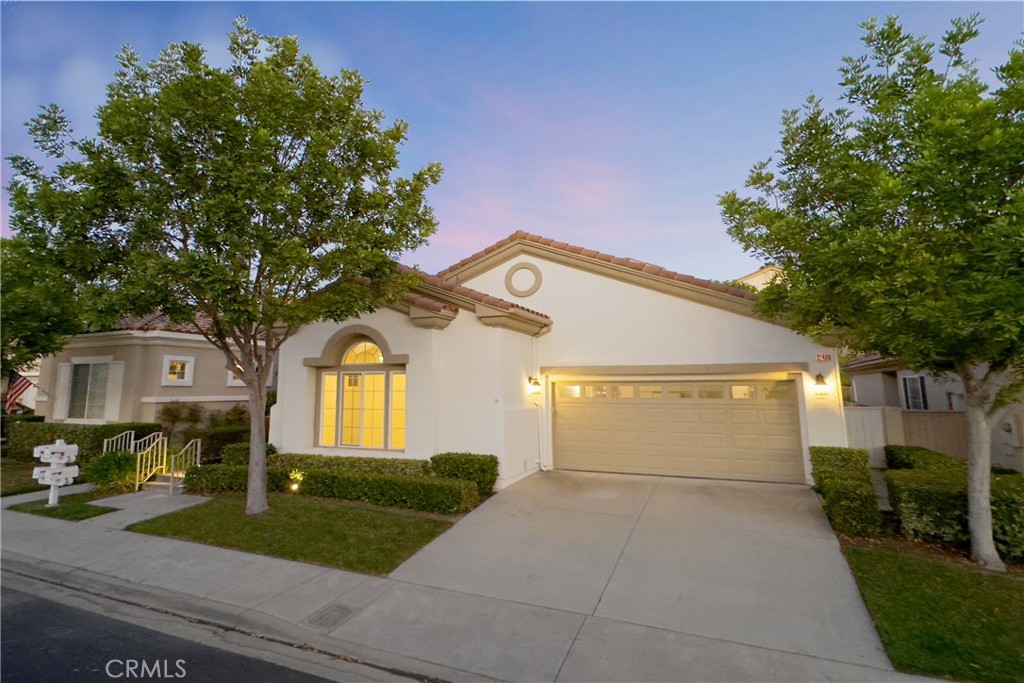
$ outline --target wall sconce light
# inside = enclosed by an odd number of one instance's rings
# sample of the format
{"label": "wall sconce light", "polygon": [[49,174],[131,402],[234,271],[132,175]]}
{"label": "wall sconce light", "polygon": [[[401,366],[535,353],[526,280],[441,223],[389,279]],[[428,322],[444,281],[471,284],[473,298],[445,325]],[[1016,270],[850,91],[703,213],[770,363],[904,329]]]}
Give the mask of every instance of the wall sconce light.
{"label": "wall sconce light", "polygon": [[543,387],[540,381],[536,376],[530,376],[528,379],[528,392],[531,397],[539,396],[543,391]]}
{"label": "wall sconce light", "polygon": [[818,373],[815,377],[814,391],[814,395],[818,397],[827,397],[829,393],[829,389],[827,381],[822,373]]}

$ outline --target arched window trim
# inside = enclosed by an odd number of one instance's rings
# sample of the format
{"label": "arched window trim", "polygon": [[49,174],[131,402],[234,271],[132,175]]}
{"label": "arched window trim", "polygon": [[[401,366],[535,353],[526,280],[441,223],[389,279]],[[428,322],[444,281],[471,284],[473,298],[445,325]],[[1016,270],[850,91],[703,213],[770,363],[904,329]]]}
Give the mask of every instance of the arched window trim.
{"label": "arched window trim", "polygon": [[397,366],[406,366],[409,362],[409,355],[392,353],[384,337],[376,330],[368,326],[360,324],[351,324],[338,329],[325,343],[320,357],[306,357],[303,362],[306,367],[329,368],[341,366],[345,354],[352,345],[362,340],[371,341],[381,349],[384,357],[384,365]]}

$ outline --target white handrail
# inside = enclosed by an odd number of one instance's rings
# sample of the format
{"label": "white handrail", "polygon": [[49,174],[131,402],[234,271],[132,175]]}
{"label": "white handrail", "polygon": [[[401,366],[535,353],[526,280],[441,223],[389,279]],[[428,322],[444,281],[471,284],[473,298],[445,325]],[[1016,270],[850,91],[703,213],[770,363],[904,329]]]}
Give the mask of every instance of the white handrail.
{"label": "white handrail", "polygon": [[137,460],[135,490],[138,491],[142,484],[155,474],[162,471],[167,472],[167,438],[160,433],[154,433],[135,443],[142,447],[137,453]]}
{"label": "white handrail", "polygon": [[103,446],[103,453],[115,451],[120,451],[135,452],[135,431],[126,431],[113,437],[104,439]]}
{"label": "white handrail", "polygon": [[188,469],[201,466],[201,439],[193,439],[187,444],[177,453],[171,453],[170,468],[168,472],[170,478],[169,495],[173,495],[176,487],[175,478],[178,477],[183,478]]}

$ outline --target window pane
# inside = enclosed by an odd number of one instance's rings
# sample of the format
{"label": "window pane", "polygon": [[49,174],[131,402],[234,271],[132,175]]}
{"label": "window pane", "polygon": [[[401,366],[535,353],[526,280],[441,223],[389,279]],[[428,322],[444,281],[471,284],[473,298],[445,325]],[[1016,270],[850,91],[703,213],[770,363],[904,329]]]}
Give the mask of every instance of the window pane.
{"label": "window pane", "polygon": [[76,364],[72,366],[72,371],[69,404],[67,417],[74,419],[81,419],[85,417],[90,369],[90,365],[86,364]]}
{"label": "window pane", "polygon": [[390,448],[400,450],[405,448],[406,412],[406,373],[391,373],[391,404],[390,408],[391,422]]}
{"label": "window pane", "polygon": [[349,349],[344,358],[343,364],[378,364],[383,363],[383,355],[379,347],[371,342],[360,342],[355,344]]}
{"label": "window pane", "polygon": [[362,447],[384,448],[385,396],[385,375],[375,373],[364,375],[365,386],[364,390]]}
{"label": "window pane", "polygon": [[181,381],[186,379],[186,377],[188,362],[181,360],[173,360],[169,362],[168,380],[175,381]]}
{"label": "window pane", "polygon": [[633,385],[610,385],[610,397],[620,399],[632,399],[635,395],[635,389]]}
{"label": "window pane", "polygon": [[639,397],[642,399],[659,399],[662,395],[662,385],[647,385],[641,384],[639,387]]}
{"label": "window pane", "polygon": [[698,389],[698,397],[701,399],[721,399],[725,397],[723,385],[701,384]]}
{"label": "window pane", "polygon": [[341,444],[347,446],[359,446],[362,411],[361,375],[345,374],[344,381],[342,415],[342,433]]}
{"label": "window pane", "polygon": [[743,400],[756,398],[756,387],[753,385],[731,385],[731,395],[732,399]]}
{"label": "window pane", "polygon": [[88,386],[88,396],[86,404],[86,419],[103,419],[105,414],[105,399],[109,365],[104,363],[102,364],[91,364]]}
{"label": "window pane", "polygon": [[667,396],[671,399],[685,399],[692,398],[692,389],[688,386],[684,384],[672,384],[667,386]]}
{"label": "window pane", "polygon": [[579,399],[581,395],[581,389],[579,385],[565,385],[559,384],[557,387],[557,398],[562,399]]}
{"label": "window pane", "polygon": [[584,398],[593,399],[602,399],[607,397],[607,385],[588,385],[583,387],[583,394]]}
{"label": "window pane", "polygon": [[324,446],[335,446],[337,442],[337,413],[338,403],[337,399],[338,385],[338,373],[325,373],[322,377],[321,410],[321,427],[320,444]]}

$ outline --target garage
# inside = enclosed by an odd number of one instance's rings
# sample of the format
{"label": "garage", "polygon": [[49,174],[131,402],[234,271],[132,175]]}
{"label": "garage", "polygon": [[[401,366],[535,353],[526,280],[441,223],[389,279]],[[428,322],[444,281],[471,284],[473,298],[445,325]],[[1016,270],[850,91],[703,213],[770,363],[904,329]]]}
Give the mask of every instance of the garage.
{"label": "garage", "polygon": [[801,483],[805,481],[801,444],[796,384],[792,381],[741,380],[636,382],[611,380],[599,382],[559,382],[554,385],[554,465],[556,469],[651,474]]}

